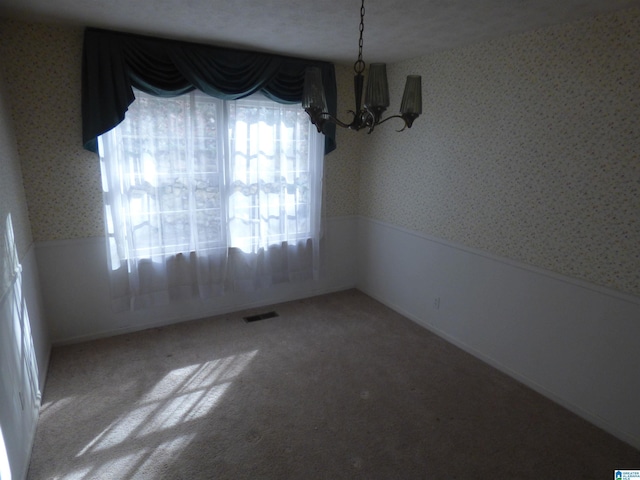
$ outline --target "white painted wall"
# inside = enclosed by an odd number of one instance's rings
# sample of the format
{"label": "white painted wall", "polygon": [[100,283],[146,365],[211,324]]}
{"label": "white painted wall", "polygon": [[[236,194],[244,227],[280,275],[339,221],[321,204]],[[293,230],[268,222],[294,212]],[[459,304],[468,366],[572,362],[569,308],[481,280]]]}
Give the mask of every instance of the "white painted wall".
{"label": "white painted wall", "polygon": [[357,288],[590,421],[640,449],[640,347],[640,299],[522,264],[451,244],[385,223],[362,217],[359,221]]}
{"label": "white painted wall", "polygon": [[26,477],[32,445],[35,433],[42,392],[48,364],[50,346],[43,320],[34,250],[30,249],[16,270],[13,279],[0,297],[0,437],[0,479],[21,479]]}
{"label": "white painted wall", "polygon": [[7,94],[4,83],[4,65],[0,58],[0,476],[2,480],[21,479],[26,476],[40,403],[40,393],[43,389],[50,349],[47,330],[43,316],[35,257],[20,164]]}
{"label": "white painted wall", "polygon": [[281,284],[267,290],[248,293],[228,294],[206,302],[197,300],[142,311],[115,313],[111,310],[105,244],[103,238],[95,238],[46,242],[37,244],[37,254],[45,306],[52,342],[59,344],[112,335],[162,325],[236,311],[355,287],[356,275],[356,258],[354,248],[357,231],[356,217],[332,217],[326,220],[323,254],[326,261],[320,280],[294,284]]}

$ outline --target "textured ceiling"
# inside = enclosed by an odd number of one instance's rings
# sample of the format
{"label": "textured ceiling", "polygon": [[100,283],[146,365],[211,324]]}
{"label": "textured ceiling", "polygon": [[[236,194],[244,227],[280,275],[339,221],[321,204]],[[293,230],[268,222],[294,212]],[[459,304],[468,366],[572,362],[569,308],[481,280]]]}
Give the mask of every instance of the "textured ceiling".
{"label": "textured ceiling", "polygon": [[[0,15],[22,19],[98,27],[256,50],[334,61],[340,63],[352,63],[357,57],[360,0],[231,0],[5,0],[0,0]],[[604,12],[640,6],[639,0],[366,0],[364,43],[364,58],[366,62],[379,61],[391,62],[420,56],[435,51],[575,20]]]}

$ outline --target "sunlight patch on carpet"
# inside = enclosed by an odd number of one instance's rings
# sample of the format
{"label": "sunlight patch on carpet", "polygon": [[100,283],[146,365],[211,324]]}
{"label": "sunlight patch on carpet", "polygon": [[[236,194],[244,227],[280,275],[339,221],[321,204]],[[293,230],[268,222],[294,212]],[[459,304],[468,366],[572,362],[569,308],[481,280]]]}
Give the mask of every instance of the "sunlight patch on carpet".
{"label": "sunlight patch on carpet", "polygon": [[85,445],[75,457],[85,464],[76,470],[71,478],[103,478],[104,472],[144,472],[149,467],[180,453],[192,441],[196,434],[185,432],[189,424],[211,412],[217,405],[233,382],[234,378],[242,372],[257,354],[258,350],[250,352],[183,367],[170,371],[147,392],[123,415],[113,421]]}

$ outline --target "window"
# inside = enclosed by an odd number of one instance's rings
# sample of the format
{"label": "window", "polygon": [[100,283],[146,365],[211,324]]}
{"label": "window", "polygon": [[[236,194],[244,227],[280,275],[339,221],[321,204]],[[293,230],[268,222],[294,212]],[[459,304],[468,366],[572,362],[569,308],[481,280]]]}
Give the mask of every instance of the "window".
{"label": "window", "polygon": [[[225,101],[196,92],[173,98],[154,97],[136,90],[136,99],[127,112],[125,120],[99,139],[103,171],[103,181],[111,263],[114,270],[125,268],[130,274],[128,291],[134,296],[145,290],[145,284],[157,284],[159,279],[171,276],[171,265],[179,261],[187,264],[187,271],[178,275],[183,284],[185,275],[195,278],[196,290],[207,288],[200,275],[203,268],[217,270],[203,277],[229,284],[228,273],[239,270],[228,263],[230,251],[244,263],[252,264],[257,283],[263,284],[266,277],[283,281],[282,268],[298,270],[293,277],[300,278],[300,269],[316,270],[308,261],[301,267],[299,249],[318,251],[323,147],[323,137],[315,131],[301,105],[283,105],[260,96],[234,101]],[[279,256],[277,273],[274,277],[274,262],[264,261],[268,253]],[[139,276],[141,268],[154,272],[146,282]],[[289,258],[293,256],[299,260],[282,264],[282,254]],[[317,259],[317,255],[306,252],[301,258]]]}
{"label": "window", "polygon": [[321,137],[311,125],[307,115],[298,105],[286,107],[268,100],[248,99],[229,103],[230,167],[230,190],[228,198],[230,245],[246,252],[252,252],[293,239],[298,241],[310,238],[313,230],[313,210],[320,207],[312,202],[315,189],[320,189],[312,181],[315,175],[311,154],[309,137]]}

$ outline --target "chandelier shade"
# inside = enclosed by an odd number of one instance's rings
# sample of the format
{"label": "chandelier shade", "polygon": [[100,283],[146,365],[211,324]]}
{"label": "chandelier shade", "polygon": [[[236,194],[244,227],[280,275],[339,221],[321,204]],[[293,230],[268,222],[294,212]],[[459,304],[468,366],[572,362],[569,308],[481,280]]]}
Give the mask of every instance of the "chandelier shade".
{"label": "chandelier shade", "polygon": [[323,112],[327,111],[327,106],[322,79],[322,75],[321,70],[317,67],[308,67],[305,72],[305,77],[304,81],[302,105],[305,110],[309,108],[316,108]]}
{"label": "chandelier shade", "polygon": [[383,112],[389,105],[389,92],[386,71],[386,65],[383,63],[375,63],[370,65],[364,104],[365,108],[381,108]]}
{"label": "chandelier shade", "polygon": [[392,118],[398,118],[404,121],[404,125],[400,131],[411,127],[414,121],[422,112],[421,76],[412,74],[407,77],[399,114],[382,119],[382,114],[390,106],[386,63],[372,63],[369,67],[363,105],[363,94],[365,63],[362,58],[362,54],[364,23],[364,0],[362,0],[360,15],[360,33],[358,58],[354,65],[354,84],[355,108],[351,111],[353,118],[349,123],[341,121],[327,111],[326,99],[320,70],[316,67],[306,68],[303,95],[303,107],[318,130],[322,132],[325,123],[330,122],[342,127],[357,130],[367,128],[370,134],[376,126]]}
{"label": "chandelier shade", "polygon": [[406,81],[400,109],[401,115],[404,119],[410,129],[413,122],[422,112],[422,102],[421,77],[417,75],[408,75]]}

